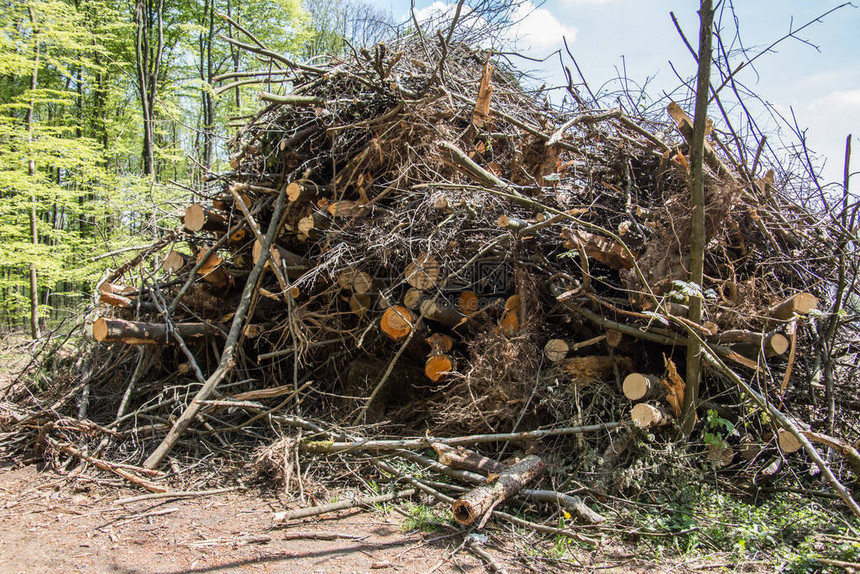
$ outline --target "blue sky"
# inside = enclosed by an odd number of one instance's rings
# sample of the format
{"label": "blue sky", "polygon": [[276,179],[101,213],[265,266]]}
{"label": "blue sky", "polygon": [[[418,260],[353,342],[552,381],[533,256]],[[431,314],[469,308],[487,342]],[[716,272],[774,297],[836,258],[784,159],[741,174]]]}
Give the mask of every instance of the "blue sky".
{"label": "blue sky", "polygon": [[[534,8],[517,29],[518,47],[530,56],[546,56],[562,46],[561,35],[565,36],[592,89],[596,89],[617,76],[623,60],[629,78],[639,83],[652,76],[649,92],[655,96],[680,84],[668,62],[685,78],[695,73],[695,64],[676,31],[669,15],[673,10],[691,43],[697,44],[698,29],[697,2],[693,0],[550,0]],[[860,9],[848,5],[798,33],[799,40],[790,38],[756,61],[753,68],[742,69],[737,78],[789,118],[792,109],[800,127],[807,130],[809,146],[827,159],[826,180],[841,180],[845,137],[851,132],[854,136],[854,171],[860,171]],[[769,44],[843,2],[827,0],[734,0],[735,12],[739,20],[740,38],[750,53],[757,53]],[[377,5],[391,11],[396,18],[406,18],[409,13],[409,0],[373,0]],[[557,57],[539,68],[550,85],[561,83],[563,77]],[[726,41],[734,35],[734,24],[730,12],[725,9],[723,28]],[[416,10],[426,10],[432,3],[426,0],[416,0]],[[763,114],[759,121],[767,123]]]}

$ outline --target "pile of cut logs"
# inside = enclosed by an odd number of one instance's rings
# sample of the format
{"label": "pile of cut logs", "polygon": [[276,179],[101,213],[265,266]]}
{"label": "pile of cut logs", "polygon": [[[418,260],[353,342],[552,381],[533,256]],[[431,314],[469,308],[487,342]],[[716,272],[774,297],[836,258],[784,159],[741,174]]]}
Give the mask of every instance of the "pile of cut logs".
{"label": "pile of cut logs", "polygon": [[[564,425],[526,391],[539,398],[559,381],[582,392],[611,392],[609,411],[586,416],[630,419],[639,427],[656,427],[677,419],[683,402],[685,351],[691,336],[700,337],[715,354],[746,377],[766,373],[786,392],[804,349],[806,319],[836,279],[832,263],[817,254],[834,252],[828,235],[815,228],[817,219],[778,193],[773,173],[759,163],[751,170],[713,138],[706,149],[707,230],[706,285],[689,285],[688,116],[673,102],[664,121],[627,116],[621,109],[553,108],[519,87],[511,70],[495,70],[488,53],[453,44],[444,56],[444,75],[426,64],[420,43],[399,42],[320,67],[288,64],[285,77],[280,94],[260,92],[263,107],[235,137],[229,171],[215,174],[181,215],[181,225],[145,256],[159,259],[160,272],[149,276],[138,271],[146,257],[139,257],[99,285],[101,316],[92,324],[98,342],[158,346],[159,360],[147,377],[160,378],[173,374],[207,383],[191,408],[202,408],[221,381],[230,381],[228,401],[272,388],[299,394],[348,397],[351,422],[385,419],[415,396],[444,413],[455,399],[476,402],[493,394],[495,423],[477,416],[473,433]],[[511,364],[513,353],[484,356],[494,339],[538,351]],[[712,408],[711,397],[726,390],[724,379],[706,376],[700,408]],[[704,297],[705,320],[697,324],[687,317],[689,297]],[[129,390],[132,410],[153,397],[151,387]],[[289,60],[258,51],[256,56],[282,66]],[[392,387],[407,389],[407,400],[393,399]],[[760,422],[758,442],[767,444],[767,423]],[[498,370],[475,369],[478,363],[493,360]],[[503,381],[491,374],[521,370]],[[784,211],[792,211],[793,228],[786,227]],[[323,416],[332,400],[317,400]],[[758,262],[769,259],[766,281]],[[172,429],[180,435],[193,420]]]}

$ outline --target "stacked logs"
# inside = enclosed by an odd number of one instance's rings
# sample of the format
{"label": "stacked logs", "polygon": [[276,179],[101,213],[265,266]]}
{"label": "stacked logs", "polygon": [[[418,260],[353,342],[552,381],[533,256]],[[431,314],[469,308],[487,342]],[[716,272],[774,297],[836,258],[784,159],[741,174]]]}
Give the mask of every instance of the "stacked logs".
{"label": "stacked logs", "polygon": [[[194,359],[203,378],[215,370],[218,345],[241,302],[243,288],[256,262],[266,259],[264,275],[253,286],[231,378],[264,388],[312,376],[333,391],[360,399],[355,422],[365,421],[378,406],[384,413],[390,385],[407,387],[444,417],[446,409],[496,393],[496,429],[556,424],[539,400],[525,400],[536,379],[539,394],[560,380],[578,392],[608,393],[617,398],[608,416],[623,415],[640,428],[664,427],[677,419],[683,402],[685,350],[691,336],[699,337],[725,362],[748,378],[766,372],[790,386],[804,324],[836,277],[830,263],[815,254],[835,252],[809,212],[776,193],[767,192],[739,159],[710,152],[707,168],[709,249],[704,286],[688,285],[687,120],[676,104],[669,108],[669,123],[626,116],[621,110],[553,109],[521,89],[512,72],[489,66],[490,54],[450,45],[444,78],[423,64],[418,43],[403,42],[324,67],[297,66],[283,88],[289,95],[259,94],[264,107],[234,139],[230,171],[211,175],[197,202],[186,207],[168,246],[158,251],[160,273],[142,281],[131,265],[99,286],[102,314],[92,326],[98,342],[167,347],[158,365],[167,372]],[[705,320],[694,324],[688,317],[689,297],[705,298]],[[701,393],[705,399],[725,389],[715,376]],[[780,281],[761,281],[758,261],[772,260],[767,273]],[[788,230],[779,214],[791,209],[793,226]],[[509,345],[490,358],[495,340]],[[489,424],[481,412],[474,429]],[[275,237],[266,253],[266,234]]]}

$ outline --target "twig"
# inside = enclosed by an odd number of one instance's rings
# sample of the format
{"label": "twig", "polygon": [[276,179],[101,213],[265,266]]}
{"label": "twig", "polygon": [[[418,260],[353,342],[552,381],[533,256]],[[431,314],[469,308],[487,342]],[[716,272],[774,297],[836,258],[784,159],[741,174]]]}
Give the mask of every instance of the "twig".
{"label": "twig", "polygon": [[175,499],[194,498],[215,495],[244,489],[237,485],[236,487],[230,487],[200,491],[178,491],[158,493],[138,496],[117,500],[115,504],[123,505],[137,502],[164,499]]}
{"label": "twig", "polygon": [[76,457],[102,470],[111,472],[134,484],[154,493],[163,493],[168,491],[168,488],[151,482],[135,475],[131,472],[122,468],[115,464],[92,457],[85,454],[76,448],[68,444],[62,444],[58,442],[50,437],[45,437],[46,442],[54,448],[61,451]]}
{"label": "twig", "polygon": [[158,467],[163,459],[170,451],[200,411],[203,403],[233,367],[235,348],[240,336],[257,282],[269,257],[269,249],[274,240],[284,203],[286,188],[284,184],[277,198],[273,215],[262,248],[261,255],[249,275],[242,293],[240,302],[235,312],[229,333],[221,354],[221,359],[217,369],[206,381],[188,407],[177,420],[160,445],[146,460],[143,466],[150,469]]}
{"label": "twig", "polygon": [[430,448],[434,442],[450,446],[456,446],[494,442],[535,440],[548,437],[599,432],[613,429],[625,425],[620,422],[608,422],[592,425],[507,433],[461,436],[463,437],[441,438],[427,437],[393,440],[378,440],[366,439],[349,442],[306,441],[301,444],[301,450],[306,452],[323,453],[331,453],[355,451],[392,451],[404,449],[417,449]]}
{"label": "twig", "polygon": [[278,95],[265,92],[260,92],[259,99],[267,102],[284,105],[309,106],[325,106],[328,101],[324,98],[309,96],[303,96],[291,94],[285,95]]}
{"label": "twig", "polygon": [[349,509],[357,507],[364,507],[372,505],[391,501],[400,498],[409,497],[416,493],[415,489],[407,489],[383,495],[356,498],[333,503],[325,504],[318,506],[282,512],[277,512],[273,515],[273,519],[276,524],[308,517],[316,516],[336,511]]}
{"label": "twig", "polygon": [[486,562],[489,570],[498,574],[507,574],[507,570],[500,566],[493,556],[483,549],[482,545],[475,540],[467,537],[466,546],[471,552]]}
{"label": "twig", "polygon": [[[764,410],[784,429],[794,435],[821,471],[824,476],[840,497],[856,516],[860,518],[860,506],[833,473],[829,466],[823,459],[809,440],[788,417],[781,412],[769,401],[756,391],[746,382],[724,364],[713,350],[706,343],[702,342],[703,358],[715,367],[752,399],[760,408]],[[692,336],[696,336],[693,332]]]}
{"label": "twig", "polygon": [[141,246],[131,246],[114,250],[106,253],[91,257],[89,260],[92,262],[98,261],[110,257],[132,251],[148,250],[151,251],[153,247],[161,243],[160,241],[155,244],[149,244]]}
{"label": "twig", "polygon": [[289,531],[281,534],[280,538],[284,540],[335,540],[339,539],[352,540],[362,540],[368,538],[369,534],[350,534],[335,532],[324,531],[324,532]]}

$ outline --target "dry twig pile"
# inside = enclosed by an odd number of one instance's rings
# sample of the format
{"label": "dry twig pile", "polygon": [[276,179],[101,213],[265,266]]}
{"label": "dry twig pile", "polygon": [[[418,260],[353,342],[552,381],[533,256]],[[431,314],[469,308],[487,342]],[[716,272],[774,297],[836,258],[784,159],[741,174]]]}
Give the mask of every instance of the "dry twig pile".
{"label": "dry twig pile", "polygon": [[[690,233],[687,140],[691,121],[676,103],[667,123],[631,117],[618,109],[557,110],[521,88],[512,70],[491,65],[491,55],[452,43],[430,60],[420,39],[409,38],[318,67],[299,65],[251,44],[242,46],[283,69],[288,79],[260,94],[263,107],[234,138],[230,172],[215,175],[183,214],[183,226],[107,277],[97,288],[101,304],[92,332],[100,343],[83,360],[80,377],[46,388],[19,385],[4,405],[4,433],[39,430],[15,445],[98,463],[151,489],[163,488],[146,475],[106,461],[108,455],[154,471],[177,443],[188,453],[221,449],[231,435],[257,440],[272,427],[289,435],[261,457],[288,473],[295,450],[360,459],[367,452],[386,453],[478,485],[488,472],[507,477],[485,493],[463,511],[468,521],[483,517],[542,472],[544,461],[509,468],[458,447],[483,444],[485,453],[501,457],[508,442],[542,456],[557,484],[575,476],[597,491],[613,488],[613,468],[622,462],[639,426],[670,429],[683,404],[685,349],[691,336],[703,339],[709,361],[699,416],[711,410],[741,430],[703,452],[712,463],[760,481],[774,474],[779,454],[799,449],[805,438],[836,447],[857,473],[858,452],[818,421],[782,419],[755,401],[755,392],[800,414],[807,408],[804,393],[793,387],[817,356],[809,335],[810,315],[831,299],[839,274],[830,253],[838,253],[838,232],[781,194],[771,171],[736,160],[714,131],[707,146],[707,282],[701,287],[687,283]],[[574,508],[588,522],[602,520],[562,488],[519,494]],[[372,461],[380,470],[449,501],[439,485],[419,481],[383,456]],[[689,297],[704,297],[707,318],[700,325],[686,318]],[[417,452],[433,445],[442,459],[436,463]]]}

